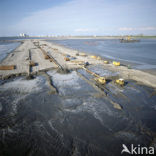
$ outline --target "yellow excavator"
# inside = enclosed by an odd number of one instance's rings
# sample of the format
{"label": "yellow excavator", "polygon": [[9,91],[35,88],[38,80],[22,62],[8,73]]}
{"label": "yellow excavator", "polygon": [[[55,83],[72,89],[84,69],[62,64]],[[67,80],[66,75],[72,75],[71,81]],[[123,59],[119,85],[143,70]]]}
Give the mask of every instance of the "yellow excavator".
{"label": "yellow excavator", "polygon": [[123,43],[128,43],[135,42],[139,42],[141,40],[136,39],[132,39],[131,36],[128,36],[125,38],[120,39],[120,42]]}

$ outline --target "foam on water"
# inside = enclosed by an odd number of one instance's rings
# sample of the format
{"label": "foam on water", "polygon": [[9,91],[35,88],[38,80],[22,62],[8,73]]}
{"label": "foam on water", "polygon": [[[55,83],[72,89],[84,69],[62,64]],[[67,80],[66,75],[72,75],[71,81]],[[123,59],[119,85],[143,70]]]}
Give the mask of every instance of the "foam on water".
{"label": "foam on water", "polygon": [[49,75],[52,76],[54,83],[58,84],[56,85],[59,86],[64,86],[68,85],[70,88],[70,86],[78,89],[80,88],[80,86],[78,82],[79,78],[77,75],[78,74],[74,71],[68,74],[65,74],[55,73],[54,76],[52,72],[48,72]]}
{"label": "foam on water", "polygon": [[[6,91],[7,93],[8,98],[7,98],[4,100],[9,102],[10,98],[9,100],[9,94],[13,94],[10,97],[13,97],[11,101],[12,113],[17,113],[17,105],[21,100],[26,98],[28,96],[34,93],[38,93],[39,91],[43,91],[44,86],[47,85],[44,80],[43,77],[39,76],[34,79],[30,80],[27,80],[22,77],[18,78],[17,78],[13,80],[8,82],[1,85],[0,86],[0,91],[5,93]],[[3,109],[1,103],[0,104],[0,112]],[[5,98],[3,96],[3,94],[1,98]]]}
{"label": "foam on water", "polygon": [[67,74],[62,74],[55,72],[51,72],[51,71],[47,73],[51,76],[52,81],[54,85],[58,89],[59,93],[59,95],[64,96],[72,96],[74,95],[79,97],[83,96],[82,97],[90,95],[95,92],[94,88],[92,86],[88,85],[88,83],[82,80],[78,75],[76,71],[72,71],[71,73]]}
{"label": "foam on water", "polygon": [[[86,97],[83,99],[68,99],[64,100],[64,103],[65,109],[67,112],[78,113],[83,112],[87,112],[91,114],[98,120],[103,124],[103,119],[102,114],[106,114],[110,116],[114,116],[115,114],[108,106],[106,101],[104,102],[103,100],[97,99],[93,97]],[[71,105],[75,105],[75,107],[71,107]]]}
{"label": "foam on water", "polygon": [[[69,74],[60,74],[55,71],[49,71],[48,73],[60,92],[63,87],[65,91],[71,90],[71,96],[62,96],[50,94],[48,92],[48,87],[46,86],[46,90],[42,90],[46,84],[46,78],[43,76],[39,76],[35,79],[31,80],[26,80],[22,78],[17,78],[12,81],[9,81],[0,86],[1,95],[0,98],[0,102],[2,100],[4,109],[2,110],[5,114],[5,116],[10,117],[10,113],[12,116],[12,108],[15,114],[13,122],[9,117],[7,121],[1,117],[0,122],[3,123],[4,128],[0,130],[1,136],[0,141],[8,155],[13,152],[17,155],[24,155],[31,147],[31,152],[36,154],[36,150],[40,155],[47,155],[51,153],[55,155],[69,155],[69,152],[73,154],[73,148],[77,150],[82,155],[90,155],[87,151],[96,152],[92,155],[98,155],[98,149],[103,149],[100,155],[114,155],[119,148],[119,153],[121,153],[120,148],[123,142],[126,144],[132,142],[136,144],[144,143],[150,146],[152,138],[148,129],[143,125],[150,122],[153,126],[155,122],[155,112],[151,111],[147,108],[152,105],[155,107],[155,103],[151,101],[152,97],[149,99],[147,95],[138,93],[135,98],[132,93],[136,94],[135,92],[127,87],[123,88],[129,90],[128,97],[132,97],[133,101],[129,103],[125,103],[125,98],[124,101],[125,104],[122,111],[116,110],[113,107],[110,103],[107,97],[96,97],[93,93],[89,95],[90,90],[86,90],[89,85],[84,83],[82,79],[79,78],[76,72],[72,72]],[[145,106],[145,99],[149,102],[143,110],[135,110],[137,104]],[[80,85],[80,90],[71,86],[75,83]],[[143,90],[142,87],[134,84],[137,89]],[[148,119],[147,121],[142,123],[142,119]],[[66,150],[64,149],[68,149],[68,154],[64,154]],[[82,96],[86,92],[87,92],[87,96]],[[22,100],[26,95],[27,97]]]}
{"label": "foam on water", "polygon": [[7,91],[5,90],[9,90],[11,89],[21,93],[30,93],[38,91],[42,88],[41,83],[42,83],[42,79],[39,77],[36,78],[31,80],[25,80],[24,78],[20,78],[10,82],[6,83],[5,84],[0,86],[0,90]]}

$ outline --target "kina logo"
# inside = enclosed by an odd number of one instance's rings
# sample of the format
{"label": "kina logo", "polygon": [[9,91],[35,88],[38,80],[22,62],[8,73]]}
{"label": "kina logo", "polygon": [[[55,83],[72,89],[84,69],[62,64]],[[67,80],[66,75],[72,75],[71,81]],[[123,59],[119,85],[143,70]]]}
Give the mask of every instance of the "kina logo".
{"label": "kina logo", "polygon": [[136,146],[135,147],[132,143],[129,149],[125,144],[122,144],[123,150],[122,148],[121,154],[126,153],[130,154],[131,155],[135,154],[136,155],[154,155],[155,153],[154,147],[141,147],[140,145]]}

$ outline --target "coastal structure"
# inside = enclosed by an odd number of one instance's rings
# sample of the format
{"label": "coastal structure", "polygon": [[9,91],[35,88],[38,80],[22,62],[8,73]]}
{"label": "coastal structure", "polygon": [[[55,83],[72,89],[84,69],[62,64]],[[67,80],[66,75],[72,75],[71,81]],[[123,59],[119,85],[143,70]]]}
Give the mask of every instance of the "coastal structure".
{"label": "coastal structure", "polygon": [[[40,72],[40,71],[49,69],[50,68],[56,68],[56,66],[51,59],[54,58],[62,67],[70,69],[75,69],[80,68],[80,66],[77,62],[76,65],[73,61],[77,61],[84,62],[82,63],[88,62],[93,65],[99,64],[103,65],[106,69],[117,72],[119,72],[121,77],[125,79],[132,79],[149,86],[156,87],[156,78],[155,76],[145,72],[133,69],[129,69],[129,67],[120,65],[120,62],[113,61],[108,63],[108,60],[103,60],[101,57],[97,56],[90,55],[86,53],[82,52],[78,52],[77,50],[74,50],[67,48],[42,40],[32,40],[28,39],[30,40],[22,41],[24,43],[16,49],[12,55],[12,53],[8,55],[8,56],[4,61],[0,63],[1,66],[5,66],[10,65],[15,66],[17,67],[13,70],[0,70],[0,77],[3,78],[18,74],[27,74],[27,72],[29,68],[29,59],[28,59],[31,55],[32,60],[37,63],[37,66],[33,67],[31,72],[34,73]],[[19,54],[18,51],[22,51]],[[144,77],[144,79],[141,78]]]}
{"label": "coastal structure", "polygon": [[30,36],[24,33],[20,33],[19,36],[20,37],[28,37]]}

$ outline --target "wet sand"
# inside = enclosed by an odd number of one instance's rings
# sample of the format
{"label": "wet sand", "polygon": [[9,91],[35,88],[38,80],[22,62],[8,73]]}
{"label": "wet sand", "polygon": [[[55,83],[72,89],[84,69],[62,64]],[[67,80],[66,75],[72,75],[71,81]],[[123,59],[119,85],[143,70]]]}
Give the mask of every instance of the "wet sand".
{"label": "wet sand", "polygon": [[[125,78],[126,79],[132,79],[137,81],[143,84],[148,85],[152,87],[156,87],[156,79],[155,75],[144,72],[140,70],[130,69],[129,70],[127,66],[129,63],[123,61],[122,64],[122,66],[117,67],[112,64],[112,60],[108,60],[111,62],[108,64],[104,64],[103,60],[107,60],[106,59],[98,60],[92,59],[90,58],[91,54],[86,53],[87,55],[87,57],[80,57],[79,55],[78,59],[83,61],[87,61],[91,64],[101,64],[107,69],[116,72],[120,72],[121,77]],[[79,52],[79,51],[67,48],[63,46],[52,43],[46,43],[48,46],[53,46],[53,48],[57,49],[64,54],[64,53],[68,55],[76,56],[74,55]],[[42,43],[44,43],[46,42],[42,41]]]}
{"label": "wet sand", "polygon": [[[129,148],[130,144],[145,146],[154,146],[156,149],[156,121],[155,117],[156,113],[156,109],[155,76],[148,73],[133,69],[129,69],[125,66],[116,67],[111,64],[104,64],[102,60],[98,60],[92,59],[88,56],[76,56],[77,51],[73,50],[47,42],[43,40],[27,40],[3,61],[1,65],[15,64],[17,68],[11,71],[0,71],[1,79],[0,84],[0,155],[8,155],[27,156],[46,156],[53,155],[72,156],[79,155],[100,156],[105,155],[112,156],[121,155],[122,144],[126,144]],[[64,60],[64,54],[74,56],[80,61],[88,61],[91,65],[86,67],[93,72],[95,72],[101,76],[105,76],[109,81],[104,85],[99,85],[94,80],[94,76],[87,72],[78,65]],[[39,42],[41,48],[58,62],[51,62],[45,58],[42,50],[36,46],[34,42]],[[114,83],[115,79],[120,77],[125,78],[126,85],[122,88]],[[38,64],[30,68],[30,55],[32,61]],[[70,70],[68,72],[64,71],[60,71],[59,67]],[[33,79],[27,79],[27,75],[34,75]],[[145,81],[142,80],[144,77]]]}
{"label": "wet sand", "polygon": [[[63,47],[64,46],[56,45],[57,44],[47,42],[43,40],[39,40],[41,47],[53,57],[56,59],[59,64],[65,68],[71,69],[78,68],[80,67],[77,65],[73,65],[75,64],[70,62],[72,61],[66,62],[64,59],[65,55],[69,55],[75,57],[77,61],[78,60],[81,61],[88,62],[91,64],[102,64],[106,69],[117,72],[120,72],[121,77],[125,78],[126,79],[132,79],[137,81],[141,83],[152,87],[156,87],[156,79],[155,75],[149,74],[149,73],[138,70],[132,69],[128,69],[125,65],[117,67],[112,64],[113,63],[105,64],[104,64],[103,60],[96,60],[89,57],[92,55],[87,55],[86,57],[82,56],[76,56],[76,53],[78,53],[78,51]],[[49,62],[49,60],[45,60],[43,54],[40,49],[37,48],[33,43],[35,40],[32,43],[32,40],[25,40],[23,44],[7,57],[0,65],[15,65],[17,66],[16,70],[10,71],[0,71],[0,77],[4,77],[8,76],[12,74],[18,74],[22,73],[24,74],[28,73],[29,66],[28,65],[29,59],[28,61],[29,54],[32,55],[32,61],[38,63],[38,66],[33,67],[33,71],[31,72],[38,72],[45,69],[45,70],[49,68],[56,68],[56,65],[52,63],[54,62]]]}

